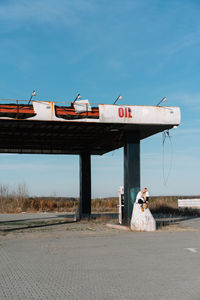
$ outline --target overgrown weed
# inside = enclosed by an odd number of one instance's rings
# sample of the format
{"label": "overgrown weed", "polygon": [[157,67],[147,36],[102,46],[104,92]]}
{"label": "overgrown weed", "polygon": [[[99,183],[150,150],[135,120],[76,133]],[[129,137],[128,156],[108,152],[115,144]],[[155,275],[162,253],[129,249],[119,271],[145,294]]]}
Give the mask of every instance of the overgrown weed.
{"label": "overgrown weed", "polygon": [[[9,213],[32,212],[70,212],[74,213],[77,209],[79,201],[79,198],[71,197],[29,197],[27,188],[26,184],[19,184],[16,189],[12,189],[7,185],[3,185],[3,183],[0,187],[0,213]],[[150,209],[154,215],[163,215],[180,216],[178,215],[200,216],[200,212],[195,209],[188,209],[182,210],[178,209],[178,199],[191,198],[200,198],[200,196],[155,196],[150,198]],[[93,213],[100,212],[118,212],[118,197],[109,197],[105,198],[98,198],[92,199],[91,204]],[[100,218],[107,218],[105,215]]]}

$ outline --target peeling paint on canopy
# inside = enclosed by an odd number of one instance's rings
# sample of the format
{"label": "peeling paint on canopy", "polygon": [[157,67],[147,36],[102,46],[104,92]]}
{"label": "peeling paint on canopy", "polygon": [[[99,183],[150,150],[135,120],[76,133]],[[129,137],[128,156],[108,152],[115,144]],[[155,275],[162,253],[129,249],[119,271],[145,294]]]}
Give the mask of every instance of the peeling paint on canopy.
{"label": "peeling paint on canopy", "polygon": [[[19,104],[18,99],[14,105],[13,100],[9,100],[9,103],[0,104],[0,140],[1,138],[0,152],[13,153],[35,153],[58,154],[78,154],[86,152],[96,155],[100,155],[124,146],[127,134],[133,134],[137,133],[140,140],[163,131],[168,130],[180,124],[181,115],[179,107],[140,106],[132,105],[116,105],[100,104],[94,107],[90,106],[89,101],[81,102],[81,109],[75,109],[72,103],[67,106],[57,106],[54,102],[46,101],[32,101],[32,104]],[[79,105],[78,100],[76,105]]]}
{"label": "peeling paint on canopy", "polygon": [[[76,122],[105,123],[136,124],[150,124],[159,125],[157,124],[165,125],[167,124],[176,126],[180,124],[180,120],[181,116],[179,107],[144,106],[130,105],[122,105],[120,106],[116,105],[100,104],[92,110],[88,100],[83,100],[82,99],[81,106],[83,101],[87,102],[84,110],[80,112],[72,106],[55,106],[55,102],[45,101],[32,101],[32,105],[22,105],[16,104],[8,105],[0,104],[0,119],[10,119],[11,114],[13,119],[21,119],[21,117],[26,111],[26,116],[22,119],[31,120],[51,121]],[[80,105],[76,102],[76,106]]]}
{"label": "peeling paint on canopy", "polygon": [[100,120],[101,122],[118,123],[141,124],[171,124],[176,126],[180,124],[180,109],[177,107],[170,107],[148,106],[127,106],[105,105],[99,105]]}

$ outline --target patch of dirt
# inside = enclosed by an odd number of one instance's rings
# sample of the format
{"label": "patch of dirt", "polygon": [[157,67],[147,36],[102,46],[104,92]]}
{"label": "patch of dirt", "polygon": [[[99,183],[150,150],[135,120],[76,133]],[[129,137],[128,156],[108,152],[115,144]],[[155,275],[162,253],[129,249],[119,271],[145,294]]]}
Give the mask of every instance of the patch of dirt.
{"label": "patch of dirt", "polygon": [[[118,224],[118,220],[106,218],[106,217],[94,220],[83,220],[79,222],[73,222],[65,224],[55,225],[44,227],[35,228],[21,229],[16,231],[6,232],[0,232],[0,240],[9,239],[42,239],[51,237],[52,235],[57,238],[60,238],[76,236],[95,236],[108,235],[123,234],[129,232],[115,228],[107,227],[107,223]],[[170,225],[161,227],[155,232],[184,232],[193,231],[191,232],[198,231],[192,227],[184,226],[184,224],[172,224]],[[136,232],[132,232],[133,234]]]}
{"label": "patch of dirt", "polygon": [[[6,235],[6,239],[11,239],[15,238],[20,239],[32,239],[43,238],[47,237],[52,236],[52,234],[57,237],[63,237],[79,235],[79,236],[86,235],[95,235],[116,234],[121,233],[121,230],[117,229],[109,228],[106,226],[107,223],[111,221],[111,220],[89,220],[91,221],[83,220],[85,221],[75,222],[60,225],[44,227],[37,228],[23,229],[11,232],[7,232],[3,234]],[[116,222],[112,220],[112,222],[112,224]]]}

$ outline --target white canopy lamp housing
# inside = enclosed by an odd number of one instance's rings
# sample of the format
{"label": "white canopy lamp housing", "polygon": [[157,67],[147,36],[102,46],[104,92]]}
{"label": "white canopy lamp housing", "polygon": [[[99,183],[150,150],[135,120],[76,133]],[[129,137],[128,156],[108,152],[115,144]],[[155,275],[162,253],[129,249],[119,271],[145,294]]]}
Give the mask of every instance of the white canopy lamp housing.
{"label": "white canopy lamp housing", "polygon": [[82,98],[80,94],[78,94],[72,103],[72,107],[74,107],[76,113],[80,113],[92,111],[91,105],[90,104],[88,100],[87,99],[83,100],[80,99]]}

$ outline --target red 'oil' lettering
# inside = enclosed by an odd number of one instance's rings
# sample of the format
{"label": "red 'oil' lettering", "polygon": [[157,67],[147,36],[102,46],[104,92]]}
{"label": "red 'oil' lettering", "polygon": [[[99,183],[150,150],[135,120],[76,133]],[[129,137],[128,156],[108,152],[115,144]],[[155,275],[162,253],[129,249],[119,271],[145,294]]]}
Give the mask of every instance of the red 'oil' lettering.
{"label": "red 'oil' lettering", "polygon": [[128,117],[128,113],[127,108],[123,109],[125,110],[125,118],[127,118]]}
{"label": "red 'oil' lettering", "polygon": [[118,108],[118,114],[120,118],[132,118],[132,113],[131,108],[125,108],[127,107],[123,108],[122,107]]}
{"label": "red 'oil' lettering", "polygon": [[118,111],[119,117],[122,118],[124,117],[124,112],[123,108],[119,108]]}
{"label": "red 'oil' lettering", "polygon": [[132,115],[131,108],[128,108],[128,117],[131,118],[132,118]]}

